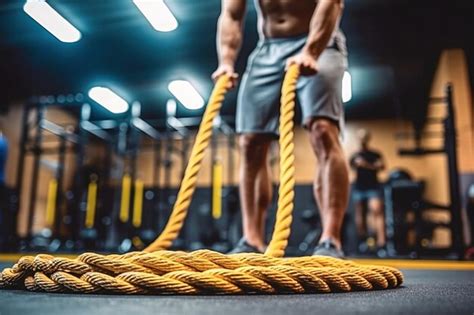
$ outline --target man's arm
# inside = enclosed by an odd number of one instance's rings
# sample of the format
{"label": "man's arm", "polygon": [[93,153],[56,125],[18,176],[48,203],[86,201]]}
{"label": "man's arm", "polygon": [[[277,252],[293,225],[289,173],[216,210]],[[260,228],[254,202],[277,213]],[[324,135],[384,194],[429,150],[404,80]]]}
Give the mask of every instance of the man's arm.
{"label": "man's arm", "polygon": [[356,161],[358,157],[358,154],[356,153],[354,153],[351,157],[349,161],[349,165],[352,167],[350,168],[357,169],[357,165]]}
{"label": "man's arm", "polygon": [[222,0],[222,7],[220,16],[218,21],[217,34],[217,48],[219,63],[218,69],[214,72],[212,76],[215,80],[222,75],[226,74],[233,78],[232,83],[233,87],[236,84],[237,76],[234,71],[234,66],[242,43],[243,33],[242,29],[246,10],[246,0]]}
{"label": "man's arm", "polygon": [[382,156],[380,156],[380,158],[375,161],[373,165],[373,167],[374,167],[376,171],[381,171],[385,169],[385,162]]}
{"label": "man's arm", "polygon": [[312,17],[310,25],[310,30],[306,44],[303,50],[313,56],[317,60],[328,44],[335,29],[337,23],[342,13],[344,5],[344,0],[320,0]]}
{"label": "man's arm", "polygon": [[342,13],[344,5],[344,0],[319,0],[310,23],[310,30],[307,41],[302,51],[298,54],[288,59],[287,66],[295,63],[300,66],[301,75],[315,75],[318,71],[317,60],[327,46],[334,31],[337,23]]}
{"label": "man's arm", "polygon": [[372,163],[367,162],[367,161],[362,158],[360,158],[360,160],[355,163],[358,167],[367,169],[375,171],[381,171],[385,169],[385,164],[384,160],[382,156],[379,157],[379,158]]}

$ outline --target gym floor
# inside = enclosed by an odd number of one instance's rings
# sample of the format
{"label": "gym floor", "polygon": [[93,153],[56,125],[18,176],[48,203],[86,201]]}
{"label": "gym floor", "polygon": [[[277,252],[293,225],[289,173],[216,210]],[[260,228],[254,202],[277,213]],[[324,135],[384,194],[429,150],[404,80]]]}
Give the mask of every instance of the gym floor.
{"label": "gym floor", "polygon": [[[57,294],[35,293],[17,290],[0,290],[0,315],[15,314],[46,314],[50,315],[61,314],[119,314],[136,313],[141,315],[161,313],[166,314],[268,314],[276,315],[283,314],[312,314],[316,313],[339,314],[353,313],[374,314],[466,314],[474,314],[474,263],[430,261],[358,261],[360,262],[386,264],[401,268],[405,276],[405,282],[402,287],[393,290],[312,295],[244,296],[134,296]],[[1,262],[0,269],[7,267],[13,263]]]}

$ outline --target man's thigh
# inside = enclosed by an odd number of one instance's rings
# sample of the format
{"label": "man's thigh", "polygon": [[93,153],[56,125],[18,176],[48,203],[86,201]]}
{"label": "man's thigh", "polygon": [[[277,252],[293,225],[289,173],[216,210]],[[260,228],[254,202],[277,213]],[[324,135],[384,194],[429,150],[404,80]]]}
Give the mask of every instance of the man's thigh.
{"label": "man's thigh", "polygon": [[279,111],[279,104],[282,79],[284,74],[283,69],[280,65],[265,64],[264,60],[269,53],[265,51],[261,52],[266,48],[256,48],[258,49],[249,59],[249,63],[242,79],[239,89],[237,101],[236,120],[236,128],[238,133],[243,134],[249,133],[258,134],[260,133],[278,135]]}
{"label": "man's thigh", "polygon": [[303,123],[305,125],[315,118],[326,118],[337,123],[341,131],[344,123],[344,111],[342,99],[342,79],[347,66],[347,57],[335,49],[326,49],[323,53],[318,61],[319,71],[317,75],[308,77],[301,77],[298,86],[298,96],[302,111]]}

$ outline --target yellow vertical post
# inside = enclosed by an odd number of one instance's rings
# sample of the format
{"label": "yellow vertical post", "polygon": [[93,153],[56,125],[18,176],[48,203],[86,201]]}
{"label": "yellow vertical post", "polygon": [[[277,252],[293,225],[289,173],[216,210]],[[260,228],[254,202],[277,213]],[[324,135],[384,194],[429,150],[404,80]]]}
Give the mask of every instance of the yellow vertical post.
{"label": "yellow vertical post", "polygon": [[215,220],[221,218],[222,214],[222,171],[223,167],[220,161],[216,161],[213,166],[213,170],[212,175],[213,173],[212,186],[212,216]]}
{"label": "yellow vertical post", "polygon": [[86,211],[85,226],[87,228],[92,228],[94,225],[95,221],[95,217],[97,200],[97,182],[94,178],[89,184],[88,186],[87,201]]}
{"label": "yellow vertical post", "polygon": [[120,211],[119,216],[120,221],[124,223],[128,222],[129,218],[130,195],[131,193],[131,179],[130,175],[127,174],[123,176],[122,182],[121,203]]}
{"label": "yellow vertical post", "polygon": [[51,227],[54,225],[56,209],[57,191],[58,187],[58,183],[56,179],[52,179],[49,183],[48,188],[47,202],[46,211],[46,224]]}
{"label": "yellow vertical post", "polygon": [[135,182],[134,204],[133,211],[132,221],[132,225],[136,228],[140,227],[142,223],[143,201],[144,184],[142,180],[138,179]]}

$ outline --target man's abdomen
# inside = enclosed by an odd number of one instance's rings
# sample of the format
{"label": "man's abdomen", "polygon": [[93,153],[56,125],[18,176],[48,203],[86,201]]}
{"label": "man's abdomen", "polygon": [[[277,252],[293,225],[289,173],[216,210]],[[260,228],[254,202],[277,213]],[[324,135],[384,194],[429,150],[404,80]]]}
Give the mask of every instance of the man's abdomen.
{"label": "man's abdomen", "polygon": [[305,34],[309,32],[310,22],[316,6],[315,0],[300,0],[296,1],[292,0],[259,0],[258,3],[260,14],[259,18],[262,19],[262,28],[263,33],[266,38],[286,38]]}

